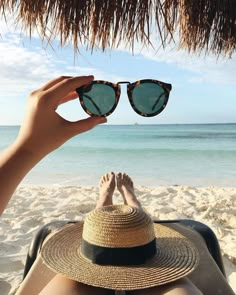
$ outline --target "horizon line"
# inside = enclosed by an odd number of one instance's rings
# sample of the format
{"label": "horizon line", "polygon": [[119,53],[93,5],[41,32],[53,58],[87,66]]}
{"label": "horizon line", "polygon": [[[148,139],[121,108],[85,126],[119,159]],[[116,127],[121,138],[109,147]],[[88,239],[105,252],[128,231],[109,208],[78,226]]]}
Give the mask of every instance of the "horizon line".
{"label": "horizon line", "polygon": [[[229,122],[221,123],[223,122],[213,123],[214,122],[210,123],[143,123],[133,122],[135,123],[123,124],[102,124],[97,126],[131,126],[148,125],[232,125],[236,124],[236,122]],[[0,124],[0,127],[19,127],[22,125],[14,124],[10,124],[12,125],[6,124]]]}

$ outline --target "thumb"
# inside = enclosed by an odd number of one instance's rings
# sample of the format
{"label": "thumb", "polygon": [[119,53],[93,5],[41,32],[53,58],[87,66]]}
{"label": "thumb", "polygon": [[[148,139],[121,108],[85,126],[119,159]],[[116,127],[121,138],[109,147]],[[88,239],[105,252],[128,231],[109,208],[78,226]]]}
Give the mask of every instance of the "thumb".
{"label": "thumb", "polygon": [[93,116],[86,119],[80,120],[79,121],[70,123],[71,132],[73,133],[73,136],[87,131],[93,128],[99,124],[102,124],[107,122],[107,121],[106,117],[97,116]]}

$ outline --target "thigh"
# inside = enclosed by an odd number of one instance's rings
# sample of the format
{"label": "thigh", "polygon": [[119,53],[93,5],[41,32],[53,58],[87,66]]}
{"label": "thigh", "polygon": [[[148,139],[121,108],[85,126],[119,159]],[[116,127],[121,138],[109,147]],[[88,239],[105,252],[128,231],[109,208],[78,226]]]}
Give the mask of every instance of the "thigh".
{"label": "thigh", "polygon": [[114,291],[106,289],[89,286],[69,279],[61,275],[56,275],[45,287],[40,293],[39,295],[69,295],[92,295],[90,294],[99,295],[114,295]]}
{"label": "thigh", "polygon": [[181,279],[181,280],[161,286],[146,289],[140,290],[131,291],[127,292],[127,295],[202,295],[201,291],[188,279]]}

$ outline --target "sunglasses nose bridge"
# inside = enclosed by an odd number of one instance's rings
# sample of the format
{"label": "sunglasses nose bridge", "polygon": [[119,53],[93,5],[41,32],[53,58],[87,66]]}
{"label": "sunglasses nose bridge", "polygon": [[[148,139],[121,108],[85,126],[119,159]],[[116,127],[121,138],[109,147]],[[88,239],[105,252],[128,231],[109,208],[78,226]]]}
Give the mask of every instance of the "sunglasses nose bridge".
{"label": "sunglasses nose bridge", "polygon": [[121,88],[120,84],[126,84],[127,86],[127,94],[129,94],[130,85],[133,84],[128,81],[121,81],[116,83],[119,89],[119,93],[121,94]]}
{"label": "sunglasses nose bridge", "polygon": [[122,84],[132,84],[128,81],[121,81],[116,83],[119,85]]}

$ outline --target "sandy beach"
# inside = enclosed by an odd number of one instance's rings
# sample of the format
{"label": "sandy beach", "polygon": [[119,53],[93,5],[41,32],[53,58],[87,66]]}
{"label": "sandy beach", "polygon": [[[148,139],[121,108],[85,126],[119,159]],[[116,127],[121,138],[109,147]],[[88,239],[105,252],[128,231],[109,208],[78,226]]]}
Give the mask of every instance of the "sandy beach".
{"label": "sandy beach", "polygon": [[[11,295],[15,293],[22,279],[23,270],[27,251],[32,238],[37,229],[44,224],[54,220],[62,220],[66,219],[73,220],[81,220],[88,212],[94,208],[98,197],[98,188],[90,186],[40,186],[29,186],[22,185],[17,190],[0,220],[0,295]],[[224,262],[227,274],[227,278],[234,291],[236,290],[236,188],[196,187],[185,186],[155,187],[149,187],[137,186],[136,193],[142,204],[155,219],[193,219],[204,223],[210,226],[218,237],[224,258]],[[121,203],[122,200],[117,190],[114,195],[114,203]]]}

